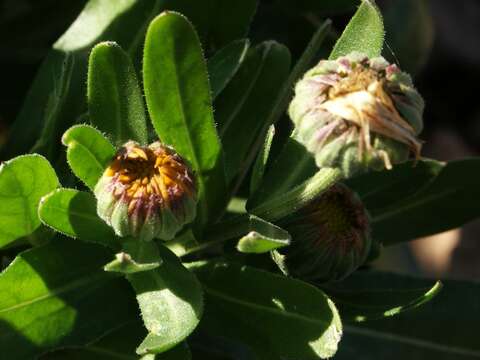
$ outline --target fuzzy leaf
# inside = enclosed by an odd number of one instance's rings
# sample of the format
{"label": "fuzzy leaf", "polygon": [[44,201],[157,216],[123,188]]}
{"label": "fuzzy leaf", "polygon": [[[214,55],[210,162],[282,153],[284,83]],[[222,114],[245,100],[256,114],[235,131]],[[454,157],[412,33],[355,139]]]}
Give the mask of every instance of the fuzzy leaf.
{"label": "fuzzy leaf", "polygon": [[249,233],[240,239],[237,244],[237,250],[244,253],[265,253],[275,249],[276,249],[290,245],[291,238],[288,232],[279,227],[253,215],[250,215],[250,229]]}
{"label": "fuzzy leaf", "polygon": [[385,57],[392,62],[398,62],[403,70],[411,74],[417,73],[427,61],[432,48],[434,37],[434,27],[433,18],[430,8],[430,4],[428,0],[404,0],[390,3],[385,12],[386,41],[391,51],[385,51]]}
{"label": "fuzzy leaf", "polygon": [[8,354],[8,359],[34,359],[40,354],[58,347],[75,346],[82,346],[96,339],[112,329],[131,321],[137,317],[137,311],[127,283],[120,278],[104,272],[101,267],[109,257],[108,251],[98,246],[60,239],[55,239],[47,245],[34,248],[20,254],[0,276],[0,346],[3,354]]}
{"label": "fuzzy leaf", "polygon": [[422,159],[415,164],[411,161],[397,165],[392,170],[375,171],[346,180],[346,185],[353,189],[360,197],[372,216],[380,215],[384,209],[415,194],[429,185],[442,170],[445,164],[434,160]]}
{"label": "fuzzy leaf", "polygon": [[[345,281],[334,286],[327,286],[324,290],[332,299],[338,308],[344,322],[362,322],[381,319],[398,315],[405,312],[413,310],[424,305],[436,297],[443,287],[442,283],[438,281],[434,283],[427,284],[420,286],[414,285],[398,287],[394,284],[383,283],[381,288],[372,289],[372,286],[365,287],[355,286],[355,274]],[[379,287],[380,284],[376,283],[374,287]],[[373,273],[370,278],[375,279]]]}
{"label": "fuzzy leaf", "polygon": [[196,174],[200,195],[198,218],[200,223],[205,222],[208,214],[217,213],[224,205],[224,181],[221,145],[214,124],[210,93],[206,67],[198,37],[189,21],[179,13],[165,12],[152,21],[146,34],[143,69],[145,92],[148,108],[155,130],[163,142],[173,146],[180,155],[189,161]]}
{"label": "fuzzy leaf", "polygon": [[340,180],[342,176],[340,170],[336,168],[322,168],[313,176],[302,183],[294,187],[288,191],[263,202],[254,197],[249,199],[247,203],[247,208],[251,213],[256,215],[269,221],[275,221],[295,212],[317,197],[335,183]]}
{"label": "fuzzy leaf", "polygon": [[115,154],[115,150],[112,144],[96,129],[88,125],[76,125],[67,130],[62,137],[62,142],[67,148],[67,160],[74,174],[80,179],[93,191],[96,184]]}
{"label": "fuzzy leaf", "polygon": [[275,132],[274,125],[271,125],[265,137],[264,143],[258,154],[255,162],[252,169],[252,173],[250,181],[250,194],[252,194],[257,190],[261,183],[266,169]]}
{"label": "fuzzy leaf", "polygon": [[[88,56],[92,46],[103,40],[111,40],[120,43],[132,56],[140,52],[144,31],[152,16],[157,14],[161,10],[159,1],[119,0],[114,2],[98,0],[90,0],[70,27],[55,43],[39,69],[20,112],[12,127],[8,141],[2,149],[1,157],[9,158],[18,154],[28,152],[38,141],[39,134],[48,134],[48,139],[44,139],[42,149],[51,149],[52,161],[58,156],[58,140],[67,128],[71,126],[87,109],[85,93],[86,89],[85,75]],[[61,96],[54,113],[47,111],[52,103],[52,98],[56,102]],[[53,132],[40,130],[47,126],[51,128]],[[64,73],[63,82],[58,81]],[[69,67],[71,62],[73,67],[70,72]]]}
{"label": "fuzzy leaf", "polygon": [[311,153],[307,151],[305,147],[292,137],[290,137],[285,144],[265,175],[258,189],[252,196],[257,203],[262,202],[277,196],[279,196],[305,181],[314,175],[319,170]]}
{"label": "fuzzy leaf", "polygon": [[[480,216],[480,207],[478,203],[480,192],[478,185],[480,181],[480,158],[472,158],[450,162],[445,164],[433,161],[426,161],[421,166],[427,168],[433,176],[429,181],[408,196],[400,191],[394,193],[386,189],[384,197],[390,199],[388,204],[371,211],[373,236],[387,245],[410,240],[417,237],[430,235],[451,229],[462,225]],[[406,189],[410,188],[409,183],[426,177],[422,176],[418,177],[403,176],[394,189],[401,188],[402,184]],[[408,167],[402,167],[403,171],[408,175]]]}
{"label": "fuzzy leaf", "polygon": [[[32,155],[26,155],[17,157],[0,165],[0,248],[6,246],[23,237],[28,236],[34,232],[41,224],[40,220],[37,214],[37,208],[41,197],[52,191],[60,185],[55,172],[49,163],[44,157],[34,154]],[[35,242],[35,238],[30,240]]]}
{"label": "fuzzy leaf", "polygon": [[54,191],[42,198],[38,211],[39,217],[44,224],[68,236],[89,242],[92,242],[103,245],[118,251],[119,244],[112,228],[105,223],[97,216],[96,207],[96,200],[91,193],[83,192],[77,190],[64,188]]}
{"label": "fuzzy leaf", "polygon": [[[478,298],[480,290],[480,285],[474,282],[445,280],[443,290],[431,301],[425,304],[416,311],[407,312],[396,316],[385,318],[381,321],[368,321],[352,325],[345,326],[345,333],[338,353],[334,359],[345,360],[354,358],[363,360],[372,359],[410,359],[471,360],[480,358],[480,346],[476,331],[480,310],[478,306]],[[426,288],[431,286],[432,281],[394,274],[378,272],[358,272],[352,276],[351,285],[358,289],[368,289],[372,292],[385,290],[394,288],[399,289]]]}
{"label": "fuzzy leaf", "polygon": [[104,42],[95,46],[90,54],[88,70],[88,84],[87,95],[90,120],[94,126],[108,134],[117,145],[122,144],[129,140],[134,140],[142,144],[147,144],[147,126],[143,101],[133,65],[128,55],[115,42]]}
{"label": "fuzzy leaf", "polygon": [[[192,269],[200,279],[206,296],[206,306],[202,329],[207,332],[245,342],[256,352],[259,358],[300,358],[305,360],[331,357],[335,354],[342,332],[342,325],[334,305],[322,291],[304,282],[252,268],[231,263],[209,262],[191,264]],[[268,353],[268,357],[261,356]]]}
{"label": "fuzzy leaf", "polygon": [[250,45],[249,40],[245,39],[246,40],[238,40],[233,42],[216,52],[208,61],[207,67],[210,78],[210,83],[212,94],[212,99],[215,99],[222,91],[224,89],[235,74],[244,60]]}
{"label": "fuzzy leaf", "polygon": [[[272,167],[266,174],[255,196],[265,200],[270,197],[288,190],[306,180],[315,174],[317,168],[312,157],[304,147],[295,141],[293,137],[288,140]],[[274,124],[284,113],[293,95],[294,85],[302,76],[312,64],[316,57],[328,31],[330,30],[331,22],[328,20],[321,25],[313,35],[306,48],[292,70],[288,78],[284,83],[269,116],[268,124]]]}
{"label": "fuzzy leaf", "polygon": [[149,332],[147,336],[137,349],[137,354],[156,353],[162,353],[174,347],[186,338],[196,327],[202,315],[203,309],[203,298],[200,284],[192,273],[185,269],[176,256],[163,246],[159,248],[163,264],[154,270],[132,274],[127,277],[135,290],[145,326]]}
{"label": "fuzzy leaf", "polygon": [[135,238],[127,241],[125,238],[122,242],[122,252],[116,254],[115,259],[104,266],[104,271],[116,272],[126,274],[131,274],[139,272],[152,270],[160,266],[163,262],[159,254],[158,247],[154,241],[140,241]]}
{"label": "fuzzy leaf", "polygon": [[277,97],[280,89],[287,78],[290,67],[290,53],[286,47],[273,41],[269,41],[249,50],[247,55],[240,68],[227,87],[216,100],[215,115],[219,128],[219,132],[224,146],[227,180],[231,181],[234,177],[243,167],[247,156],[260,131],[269,119],[269,115]]}
{"label": "fuzzy leaf", "polygon": [[[132,321],[114,330],[97,340],[83,347],[69,348],[56,351],[40,357],[40,360],[139,360],[138,355],[134,352],[137,345],[145,335],[146,331],[141,322],[142,321]],[[187,343],[182,343],[174,348],[164,353],[156,355],[149,354],[140,358],[142,360],[191,360],[191,355]]]}
{"label": "fuzzy leaf", "polygon": [[329,59],[335,59],[347,55],[353,51],[357,51],[365,54],[370,57],[380,56],[382,51],[384,39],[384,29],[382,16],[374,0],[362,0],[362,3],[346,27],[341,36],[336,43],[330,55]]}

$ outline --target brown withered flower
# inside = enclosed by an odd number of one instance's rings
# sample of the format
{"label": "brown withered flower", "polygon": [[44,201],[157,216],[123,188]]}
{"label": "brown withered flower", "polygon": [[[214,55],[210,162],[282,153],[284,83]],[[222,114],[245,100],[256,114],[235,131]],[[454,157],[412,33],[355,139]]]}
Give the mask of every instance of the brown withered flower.
{"label": "brown withered flower", "polygon": [[419,159],[422,143],[417,136],[422,131],[424,102],[414,87],[409,75],[399,70],[397,66],[389,63],[381,57],[371,58],[356,52],[335,60],[322,60],[303,77],[296,85],[294,98],[289,106],[289,115],[295,125],[295,138],[312,153],[319,167],[337,167],[342,169],[346,178],[373,169],[392,168],[393,164],[405,162],[411,153],[415,159]]}

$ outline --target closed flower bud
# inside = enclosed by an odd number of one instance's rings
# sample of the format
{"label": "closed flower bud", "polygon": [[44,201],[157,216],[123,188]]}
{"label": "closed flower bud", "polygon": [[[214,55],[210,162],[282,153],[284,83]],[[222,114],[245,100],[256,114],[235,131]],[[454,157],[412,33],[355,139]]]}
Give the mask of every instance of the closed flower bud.
{"label": "closed flower bud", "polygon": [[111,226],[119,236],[131,236],[146,240],[157,238],[164,240],[170,240],[186,224],[194,219],[196,212],[196,189],[192,174],[182,158],[171,148],[156,142],[146,147],[141,146],[131,140],[121,147],[97,184],[94,191],[97,198],[97,211],[99,216]]}
{"label": "closed flower bud", "polygon": [[324,282],[341,280],[353,272],[366,261],[372,248],[372,242],[370,237],[368,213],[362,203],[354,193],[344,185],[336,184],[316,199],[287,219],[279,224],[292,235],[292,241],[290,245],[284,248],[273,251],[271,256],[283,272],[289,275],[303,279]]}
{"label": "closed flower bud", "polygon": [[417,160],[420,156],[421,142],[416,136],[422,131],[424,102],[414,87],[410,76],[380,57],[370,59],[364,55],[355,52],[335,60],[323,60],[316,66],[307,72],[295,87],[295,96],[289,107],[289,114],[296,127],[295,137],[314,155],[318,167],[339,167],[347,178],[372,169],[378,170],[392,168],[392,164],[406,162],[411,152]]}

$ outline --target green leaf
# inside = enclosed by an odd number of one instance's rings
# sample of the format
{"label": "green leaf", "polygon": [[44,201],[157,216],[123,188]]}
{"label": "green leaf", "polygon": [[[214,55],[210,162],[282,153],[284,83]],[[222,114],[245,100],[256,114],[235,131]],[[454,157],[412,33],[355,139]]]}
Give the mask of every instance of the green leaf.
{"label": "green leaf", "polygon": [[163,142],[173,146],[180,155],[189,161],[196,174],[200,192],[199,221],[204,223],[208,213],[217,213],[224,204],[224,181],[221,145],[214,124],[210,93],[206,67],[198,37],[189,21],[179,13],[165,12],[153,20],[148,29],[145,42],[143,73],[146,99],[150,116],[157,134]]}
{"label": "green leaf", "polygon": [[244,60],[250,45],[248,38],[243,40],[238,40],[233,42],[216,52],[208,61],[207,65],[210,78],[210,83],[212,94],[212,99],[215,99],[222,91],[224,89],[235,74]]}
{"label": "green leaf", "polygon": [[160,266],[163,261],[159,254],[158,247],[154,241],[140,241],[136,239],[122,241],[122,252],[116,254],[114,260],[103,267],[105,271],[122,273],[123,274],[131,274],[139,272],[152,270]]}
{"label": "green leaf", "polygon": [[258,188],[262,182],[265,171],[269,157],[271,147],[275,131],[274,125],[271,125],[266,135],[264,143],[258,154],[255,162],[252,169],[252,173],[250,181],[250,194],[253,194]]}
{"label": "green leaf", "polygon": [[[41,197],[58,187],[59,183],[56,175],[53,169],[49,163],[44,157],[35,154],[33,155],[26,155],[17,157],[0,165],[0,248],[6,246],[23,237],[28,236],[34,232],[41,224],[37,214],[37,208]],[[30,239],[33,243],[37,240],[32,238]]]}
{"label": "green leaf", "polygon": [[257,204],[281,195],[315,175],[318,170],[313,157],[311,153],[307,151],[305,147],[292,136],[289,138],[265,175],[257,191],[251,195],[251,199]]}
{"label": "green leaf", "polygon": [[270,40],[261,44],[249,50],[246,57],[237,73],[216,101],[215,108],[215,116],[218,123],[220,136],[224,147],[227,181],[230,182],[240,170],[244,168],[244,163],[248,154],[257,138],[260,131],[264,126],[268,126],[269,116],[276,99],[283,84],[287,78],[290,67],[290,53],[286,47]]}
{"label": "green leaf", "polygon": [[342,333],[342,325],[334,305],[323,292],[304,282],[252,268],[231,263],[209,262],[191,264],[192,270],[196,273],[202,283],[206,296],[206,307],[202,327],[207,332],[245,342],[254,349],[259,358],[296,358],[304,360],[333,357]]}
{"label": "green leaf", "polygon": [[392,170],[374,171],[352,178],[346,180],[345,184],[355,191],[360,197],[372,216],[380,215],[384,209],[413,195],[428,186],[442,170],[445,164],[434,160],[424,159],[416,162],[411,161],[397,165]]}
{"label": "green leaf", "polygon": [[[291,137],[277,158],[271,170],[267,172],[266,177],[262,182],[259,190],[260,194],[254,195],[265,200],[275,194],[281,193],[299,184],[315,174],[317,168],[312,157],[301,144],[298,143]],[[312,64],[316,57],[326,35],[330,31],[331,22],[328,20],[321,25],[313,35],[308,45],[295,65],[288,78],[284,83],[281,90],[271,111],[267,124],[274,124],[284,113],[293,95],[294,85],[303,75]]]}
{"label": "green leaf", "polygon": [[39,217],[44,224],[65,235],[85,241],[92,242],[103,245],[115,250],[119,250],[119,243],[111,227],[104,222],[97,216],[96,207],[96,200],[92,194],[72,189],[63,188],[54,191],[42,198],[38,211]]}
{"label": "green leaf", "polygon": [[[146,331],[141,322],[142,321],[133,321],[123,325],[84,347],[78,348],[69,348],[56,351],[40,357],[40,360],[138,360],[139,356],[134,352],[137,345],[145,335]],[[191,360],[191,355],[187,343],[181,343],[173,349],[158,355],[144,355],[140,360]]]}
{"label": "green leaf", "polygon": [[[381,321],[374,321],[345,326],[345,334],[342,340],[342,344],[335,358],[340,360],[353,359],[406,359],[421,360],[426,359],[457,360],[478,359],[480,355],[480,345],[478,341],[478,335],[476,331],[480,314],[478,303],[480,285],[475,282],[445,280],[443,290],[431,301],[425,304],[417,310],[386,318]],[[425,288],[431,286],[432,280],[417,279],[412,277],[380,272],[357,272],[350,283],[358,288],[368,289],[373,292],[394,288]]]}
{"label": "green leaf", "polygon": [[115,42],[103,42],[93,48],[89,58],[87,99],[91,123],[101,130],[109,134],[117,145],[133,140],[143,144],[147,144],[147,126],[143,101],[133,65],[128,55]]}
{"label": "green leaf", "polygon": [[385,52],[384,56],[392,62],[398,62],[403,70],[411,74],[417,73],[425,64],[432,49],[434,37],[434,27],[433,18],[430,9],[430,3],[426,0],[405,0],[390,3],[387,7],[384,16],[386,32],[386,40],[390,50]]}
{"label": "green leaf", "polygon": [[125,274],[130,274],[152,270],[160,266],[162,262],[157,261],[145,263],[141,263],[132,258],[130,254],[123,252],[116,254],[116,258],[104,266],[104,270],[108,272],[115,272]]}
{"label": "green leaf", "polygon": [[290,245],[291,238],[288,232],[281,228],[275,225],[253,215],[250,215],[250,229],[249,233],[240,239],[237,244],[237,250],[244,253],[265,253],[275,249]]}
{"label": "green leaf", "polygon": [[203,309],[203,300],[201,287],[196,278],[192,273],[185,269],[176,256],[162,245],[159,249],[163,262],[161,266],[151,271],[132,274],[127,277],[137,294],[137,298],[145,325],[149,333],[137,350],[137,354],[156,353],[161,353],[174,347],[186,338],[196,327],[202,315]]}
{"label": "green leaf", "polygon": [[[398,196],[387,205],[372,212],[372,222],[373,236],[387,245],[410,240],[417,237],[430,235],[451,229],[462,225],[480,216],[480,209],[478,202],[480,191],[478,185],[480,181],[480,158],[471,158],[443,164],[432,162],[426,163],[438,173],[428,184],[410,196]],[[409,180],[405,178],[404,185]]]}
{"label": "green leaf", "polygon": [[65,104],[68,92],[72,78],[73,70],[75,63],[74,57],[70,54],[66,54],[58,74],[54,74],[55,80],[53,91],[49,96],[47,100],[44,115],[45,122],[41,132],[40,136],[30,150],[30,152],[45,154],[48,158],[52,158],[57,147],[57,143],[50,140],[55,136],[58,130],[60,117],[62,108]]}
{"label": "green leaf", "polygon": [[397,287],[393,284],[382,282],[379,290],[380,283],[375,282],[375,275],[371,275],[372,280],[375,284],[375,289],[369,286],[363,288],[355,285],[356,274],[342,283],[324,289],[329,296],[335,303],[339,310],[341,317],[344,322],[362,322],[381,319],[397,315],[417,308],[422,306],[433,299],[441,290],[443,286],[439,281],[421,286],[415,285]]}
{"label": "green leaf", "polygon": [[188,254],[191,250],[196,248],[199,244],[194,235],[191,229],[184,231],[172,240],[165,242],[165,246],[177,256],[180,257]]}
{"label": "green leaf", "polygon": [[67,130],[62,137],[62,142],[67,148],[67,160],[74,174],[80,179],[93,191],[96,184],[115,154],[115,149],[111,143],[96,129],[87,125],[76,125]]}
{"label": "green leaf", "polygon": [[131,321],[137,317],[137,310],[127,284],[120,278],[104,272],[101,268],[110,256],[102,247],[59,239],[55,239],[47,245],[34,248],[20,254],[0,276],[0,346],[3,354],[8,354],[8,359],[33,359],[40,354],[58,347],[81,346],[94,340],[116,327]]}
{"label": "green leaf", "polygon": [[297,0],[293,2],[289,0],[279,0],[278,2],[280,5],[285,7],[285,11],[294,12],[299,12],[302,14],[309,12],[312,13],[329,14],[328,15],[347,12],[355,9],[358,4],[359,0],[324,0],[320,1],[316,0]]}
{"label": "green leaf", "polygon": [[346,27],[340,38],[337,41],[330,55],[329,59],[336,59],[355,51],[363,53],[370,57],[380,56],[382,51],[384,39],[384,29],[382,16],[374,0],[362,0],[362,3]]}
{"label": "green leaf", "polygon": [[243,38],[247,35],[249,27],[257,6],[257,0],[231,0],[227,2],[220,0],[205,0],[201,1],[181,0],[169,0],[166,4],[165,9],[177,11],[187,16],[195,26],[203,43],[206,50],[209,51],[218,49],[226,45],[235,40]]}
{"label": "green leaf", "polygon": [[[74,22],[55,44],[38,71],[20,112],[11,129],[9,139],[2,149],[1,158],[9,158],[18,154],[28,152],[39,139],[39,135],[48,133],[48,138],[42,139],[44,143],[42,148],[51,150],[49,160],[56,160],[59,148],[58,140],[67,128],[73,124],[87,109],[85,93],[86,89],[85,77],[88,55],[93,45],[103,40],[109,40],[116,41],[132,55],[139,53],[146,27],[152,16],[159,12],[159,1],[120,0],[113,2],[98,0],[90,0]],[[53,132],[41,130],[45,127],[53,128]],[[70,61],[74,69],[69,71]],[[57,105],[53,106],[56,101]]]}
{"label": "green leaf", "polygon": [[269,221],[275,221],[295,212],[317,197],[331,186],[342,178],[341,170],[335,168],[321,168],[315,175],[284,193],[263,202],[258,202],[254,197],[247,202],[247,208],[251,213],[256,215]]}

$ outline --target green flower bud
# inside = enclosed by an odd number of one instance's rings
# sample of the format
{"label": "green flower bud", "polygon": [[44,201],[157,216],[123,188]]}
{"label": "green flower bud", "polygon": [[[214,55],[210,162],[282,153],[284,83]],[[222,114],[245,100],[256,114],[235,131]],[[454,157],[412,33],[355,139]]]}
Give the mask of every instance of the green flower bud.
{"label": "green flower bud", "polygon": [[330,188],[326,192],[293,215],[283,221],[279,224],[291,234],[292,240],[289,246],[272,252],[272,257],[284,273],[303,279],[324,282],[341,280],[353,272],[367,260],[372,248],[369,226],[369,216],[364,206],[355,193],[345,186],[337,183]]}
{"label": "green flower bud", "polygon": [[295,87],[295,95],[289,107],[289,114],[296,127],[295,136],[315,157],[318,167],[340,167],[346,178],[370,170],[392,169],[392,164],[406,162],[411,152],[418,160],[422,144],[417,135],[422,131],[424,102],[414,87],[410,76],[380,57],[370,59],[364,55],[355,52],[335,60],[323,60],[316,66],[307,72]]}
{"label": "green flower bud", "polygon": [[97,198],[97,214],[114,229],[116,234],[120,236],[133,236],[145,240],[160,238],[164,240],[170,240],[186,224],[194,219],[196,212],[196,190],[192,173],[182,158],[171,148],[156,142],[144,148],[131,140],[121,147],[97,184],[94,191]]}

